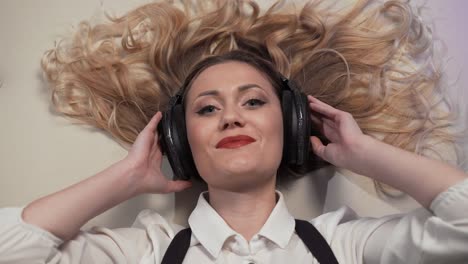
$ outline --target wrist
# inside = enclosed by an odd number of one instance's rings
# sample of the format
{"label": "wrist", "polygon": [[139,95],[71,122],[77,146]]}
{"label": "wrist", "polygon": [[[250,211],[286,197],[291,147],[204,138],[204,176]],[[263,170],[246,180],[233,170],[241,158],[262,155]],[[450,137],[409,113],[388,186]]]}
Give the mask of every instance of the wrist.
{"label": "wrist", "polygon": [[369,156],[372,155],[375,145],[379,143],[378,140],[368,135],[363,134],[360,139],[356,141],[356,145],[352,149],[352,153],[351,153],[348,166],[346,168],[355,173],[365,176],[369,176],[367,171],[366,171],[369,167]]}
{"label": "wrist", "polygon": [[137,174],[133,163],[127,159],[122,159],[114,165],[119,173],[118,174],[120,178],[121,176],[122,182],[126,187],[126,192],[129,199],[144,193],[144,192],[140,186],[139,187],[139,182]]}

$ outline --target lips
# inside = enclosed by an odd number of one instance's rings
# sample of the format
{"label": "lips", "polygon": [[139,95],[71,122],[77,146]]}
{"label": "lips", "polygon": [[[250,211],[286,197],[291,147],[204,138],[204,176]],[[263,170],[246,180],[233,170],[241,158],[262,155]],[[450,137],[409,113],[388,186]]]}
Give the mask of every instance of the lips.
{"label": "lips", "polygon": [[249,136],[245,135],[237,135],[239,136],[228,137],[224,138],[220,141],[217,143],[216,148],[230,148],[230,149],[234,148],[238,148],[256,141],[256,140]]}

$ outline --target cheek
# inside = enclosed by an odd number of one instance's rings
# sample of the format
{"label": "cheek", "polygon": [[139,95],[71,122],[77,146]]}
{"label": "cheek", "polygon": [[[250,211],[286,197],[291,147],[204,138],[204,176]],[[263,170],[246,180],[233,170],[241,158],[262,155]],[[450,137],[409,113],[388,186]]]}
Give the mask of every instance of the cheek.
{"label": "cheek", "polygon": [[281,151],[282,151],[283,147],[283,143],[284,137],[283,139],[284,129],[283,118],[281,110],[279,110],[275,116],[276,118],[273,119],[273,123],[272,121],[270,129],[272,133],[272,137],[274,137],[275,146],[276,150]]}
{"label": "cheek", "polygon": [[196,120],[191,119],[187,119],[186,123],[187,137],[190,148],[194,158],[197,156],[201,156],[202,152],[204,152],[204,147],[211,145],[210,140],[212,136],[209,131],[213,131],[212,126],[213,126],[212,122],[209,122],[202,119],[196,118]]}
{"label": "cheek", "polygon": [[186,124],[187,136],[188,142],[193,153],[199,146],[203,145],[203,137],[204,139],[203,129],[200,129],[200,122],[192,122],[189,120],[187,120]]}
{"label": "cheek", "polygon": [[189,146],[195,166],[203,180],[207,181],[206,177],[207,173],[206,172],[211,170],[212,160],[210,157],[207,146],[213,142],[211,142],[212,134],[212,124],[209,122],[200,120],[200,119],[190,121],[186,119],[187,141],[188,139]]}
{"label": "cheek", "polygon": [[264,112],[266,113],[257,119],[258,123],[262,125],[261,126],[262,134],[267,137],[268,144],[271,151],[282,151],[283,145],[283,120],[281,108],[275,107]]}

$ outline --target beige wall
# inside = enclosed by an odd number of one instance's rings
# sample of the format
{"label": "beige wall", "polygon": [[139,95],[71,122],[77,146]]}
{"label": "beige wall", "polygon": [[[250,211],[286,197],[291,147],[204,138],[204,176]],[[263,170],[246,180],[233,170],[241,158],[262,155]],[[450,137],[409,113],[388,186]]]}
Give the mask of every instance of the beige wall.
{"label": "beige wall", "polygon": [[[32,200],[65,187],[96,173],[125,156],[126,151],[104,134],[91,128],[74,125],[63,117],[54,115],[50,109],[45,85],[41,77],[39,64],[42,53],[49,48],[60,35],[70,31],[71,27],[81,20],[93,17],[98,18],[102,9],[110,10],[117,14],[148,1],[144,0],[79,0],[46,0],[42,1],[28,0],[0,0],[0,80],[2,84],[0,91],[0,207],[25,205]],[[323,210],[332,210],[346,203],[355,209],[359,214],[376,216],[388,213],[403,211],[416,206],[414,202],[406,199],[388,202],[376,199],[368,182],[354,176],[345,177],[333,170],[324,170],[308,177],[304,178],[283,189],[290,209],[297,217],[310,218],[318,214]],[[198,193],[196,189],[188,193],[175,195],[147,195],[139,197],[122,204],[91,221],[88,225],[125,226],[130,224],[139,210],[146,208],[154,208],[167,217],[179,223],[183,223],[197,197]],[[467,39],[458,39],[452,51],[452,55],[464,54],[465,60],[458,57],[451,62],[455,70],[466,61],[466,53],[461,47],[468,46]],[[452,30],[459,27],[447,16],[449,24],[444,26]],[[449,6],[437,7],[441,10],[440,17],[451,10]],[[468,83],[463,75],[460,84]],[[169,172],[167,161],[164,166]],[[446,38],[451,39],[450,33]]]}

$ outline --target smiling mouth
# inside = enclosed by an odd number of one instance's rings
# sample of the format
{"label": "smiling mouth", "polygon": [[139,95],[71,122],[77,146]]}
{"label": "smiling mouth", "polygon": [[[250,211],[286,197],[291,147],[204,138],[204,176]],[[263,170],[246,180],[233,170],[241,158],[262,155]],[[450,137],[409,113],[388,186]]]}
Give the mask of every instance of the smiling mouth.
{"label": "smiling mouth", "polygon": [[236,135],[234,136],[230,136],[226,137],[221,140],[216,144],[216,148],[223,148],[232,149],[239,148],[254,142],[256,141],[255,139],[247,135]]}
{"label": "smiling mouth", "polygon": [[234,141],[228,142],[218,147],[220,148],[233,149],[242,147],[249,144],[253,143],[255,141],[243,140],[236,140],[238,141]]}

